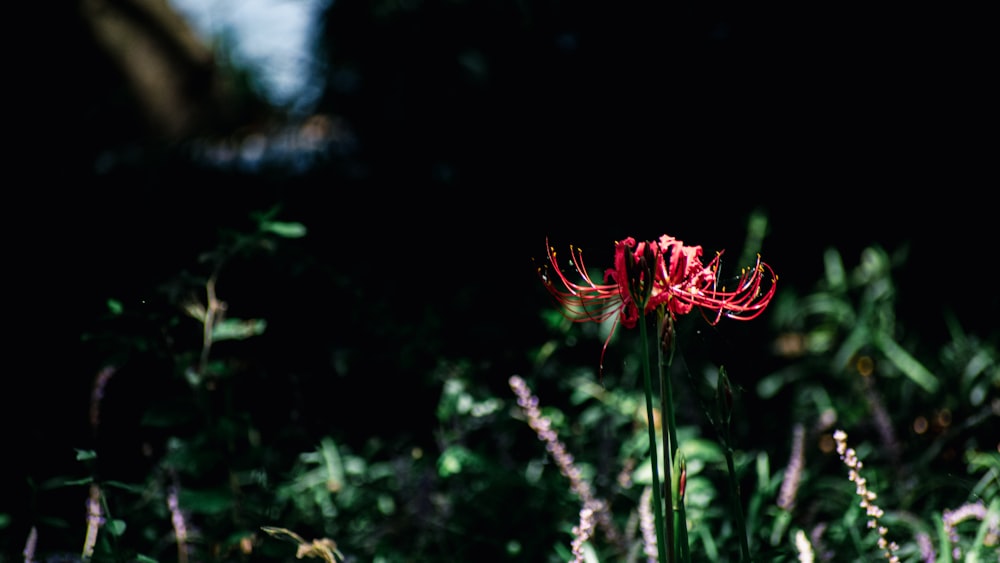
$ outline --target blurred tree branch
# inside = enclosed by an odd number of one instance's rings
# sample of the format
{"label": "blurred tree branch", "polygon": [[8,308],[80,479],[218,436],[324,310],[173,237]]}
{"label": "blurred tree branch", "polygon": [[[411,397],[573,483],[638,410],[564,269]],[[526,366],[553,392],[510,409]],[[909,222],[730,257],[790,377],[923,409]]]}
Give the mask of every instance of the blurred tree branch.
{"label": "blurred tree branch", "polygon": [[153,136],[170,141],[176,141],[195,135],[231,130],[252,120],[255,110],[264,107],[262,103],[237,87],[234,72],[218,64],[211,49],[196,36],[185,19],[164,0],[80,0],[81,14],[96,42],[120,70],[147,122],[147,127]]}

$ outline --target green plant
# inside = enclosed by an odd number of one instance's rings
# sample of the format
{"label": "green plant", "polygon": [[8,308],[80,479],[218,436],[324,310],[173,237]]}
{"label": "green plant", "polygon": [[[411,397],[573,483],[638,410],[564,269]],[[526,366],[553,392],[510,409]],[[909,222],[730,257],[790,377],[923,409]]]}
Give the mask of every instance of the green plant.
{"label": "green plant", "polygon": [[[615,244],[614,267],[605,270],[604,284],[595,283],[586,268],[581,250],[571,249],[570,264],[582,281],[570,281],[562,271],[554,249],[548,248],[548,263],[540,273],[545,286],[556,299],[572,322],[612,322],[612,327],[605,343],[605,351],[618,323],[628,328],[639,326],[642,368],[652,480],[652,507],[659,560],[690,561],[690,554],[684,497],[687,479],[686,462],[678,442],[673,383],[668,373],[676,346],[676,318],[698,308],[712,326],[725,317],[748,321],[760,315],[775,295],[777,276],[758,256],[755,266],[743,270],[734,283],[735,289],[720,288],[721,251],[707,265],[702,263],[700,246],[689,246],[665,234],[659,241],[637,242],[630,237]],[[726,454],[733,497],[739,496],[729,442],[728,420],[731,409],[731,392],[723,371],[718,385],[729,396],[716,404],[725,404],[726,412],[719,411],[721,436]],[[655,424],[649,343],[647,333],[647,314],[655,315],[657,359],[661,424]],[[749,559],[745,523],[739,501],[736,497],[734,505],[743,559]],[[659,460],[661,456],[666,487],[670,492],[666,501],[661,500]],[[656,426],[664,431],[662,454],[658,454]],[[553,277],[560,282],[560,288],[554,284]]]}
{"label": "green plant", "polygon": [[[695,561],[866,561],[887,556],[904,561],[994,561],[1000,500],[1000,456],[994,430],[1000,413],[1000,376],[995,335],[972,332],[954,313],[942,311],[943,342],[912,323],[904,307],[906,254],[869,247],[851,268],[834,249],[824,255],[825,275],[809,290],[784,282],[757,323],[711,323],[648,312],[657,334],[615,330],[621,304],[578,310],[602,321],[578,323],[549,306],[539,316],[545,338],[524,350],[504,352],[525,369],[517,378],[495,361],[498,343],[446,352],[429,326],[446,326],[451,314],[428,307],[424,325],[402,326],[392,303],[376,298],[397,280],[374,286],[384,272],[352,282],[337,268],[321,266],[304,252],[304,226],[280,221],[276,210],[253,216],[249,229],[222,231],[219,245],[144,299],[108,299],[107,313],[84,338],[100,362],[80,400],[85,439],[65,456],[78,459],[57,478],[28,483],[35,510],[27,523],[0,513],[2,548],[32,561],[280,561],[314,558],[332,563],[418,561],[644,561],[660,558],[654,496],[659,489],[663,531],[680,540],[662,551]],[[434,427],[430,439],[419,442],[404,434],[414,422],[399,406],[412,404]],[[295,357],[315,347],[326,364],[315,371],[322,386],[302,386],[307,363]],[[876,532],[870,531],[858,489],[878,494]],[[274,271],[288,276],[294,294],[265,307],[276,291]],[[400,390],[415,376],[435,391],[430,402]],[[338,384],[356,375],[377,379],[365,393],[346,391]],[[312,316],[289,328],[288,303],[305,304]],[[629,246],[634,262],[624,273],[657,280]],[[332,298],[324,304],[304,299],[303,282]],[[671,383],[669,400],[652,392],[662,377]],[[838,453],[838,428],[851,435],[851,444]],[[413,360],[425,348],[435,360],[429,367]],[[746,245],[760,247],[758,217]],[[363,371],[362,358],[390,359]],[[318,335],[316,327],[336,325],[345,330]],[[642,297],[647,286],[626,287]],[[298,392],[309,400],[285,402]]]}
{"label": "green plant", "polygon": [[[761,439],[759,419],[746,418],[724,368],[685,360],[693,395],[684,395],[684,415],[703,414],[703,420],[677,419],[678,464],[656,464],[663,451],[640,447],[642,430],[660,426],[659,413],[650,407],[651,388],[634,366],[643,366],[645,352],[624,361],[619,374],[598,367],[603,386],[583,374],[567,377],[555,360],[557,351],[550,344],[541,348],[539,378],[558,377],[575,405],[592,405],[578,413],[582,427],[573,434],[591,436],[605,424],[621,446],[614,463],[598,462],[606,468],[619,467],[621,489],[605,489],[606,505],[620,509],[606,517],[624,526],[628,560],[661,558],[664,550],[654,547],[655,514],[643,504],[656,508],[657,472],[676,475],[670,487],[684,504],[691,560],[865,560],[879,555],[891,560],[931,560],[961,553],[965,561],[978,561],[997,550],[996,483],[997,438],[987,430],[1000,414],[999,381],[994,345],[965,334],[956,318],[947,318],[952,340],[941,347],[937,365],[929,348],[917,346],[917,335],[899,323],[893,269],[905,264],[905,252],[891,257],[876,246],[864,250],[860,265],[848,274],[835,250],[826,254],[827,275],[813,293],[801,298],[790,291],[776,295],[773,319],[775,360],[785,365],[758,379],[753,400],[793,407],[775,412],[778,429],[785,428],[791,445],[786,466],[772,469],[772,457],[781,451],[772,440]],[[560,297],[576,315],[568,320],[601,320],[584,335],[610,341],[619,309],[602,305],[573,305],[591,287],[602,290],[601,299],[615,288],[592,283],[584,272],[584,285],[573,287]],[[583,522],[573,529],[572,551],[558,550],[566,560],[620,560],[622,549],[606,539],[607,551],[595,547],[596,530]],[[573,460],[578,465],[597,444],[593,440],[547,448],[551,455]],[[939,470],[952,467],[965,451],[969,478],[953,480],[937,476]],[[608,476],[564,469],[573,490],[590,490],[579,478],[588,474],[593,482],[609,482]],[[527,412],[529,423],[547,443],[557,424],[536,422],[541,414]],[[854,428],[864,437],[857,451],[844,445],[845,435],[834,426]],[[829,458],[838,453],[849,466],[849,481],[837,475]],[[520,398],[521,409],[537,409],[538,398]],[[851,508],[854,493],[863,496],[861,513]],[[700,437],[714,427],[718,445]],[[878,532],[873,539],[862,534],[871,521]],[[552,326],[566,335],[569,325],[552,320]],[[584,508],[594,506],[588,495],[578,495]],[[574,252],[573,267],[583,270],[583,260]],[[628,494],[632,484],[644,486],[641,494]],[[861,457],[876,460],[861,472]],[[744,451],[734,449],[737,428]],[[528,385],[517,377],[515,391]],[[714,389],[714,400],[699,390]],[[878,506],[873,489],[883,492]],[[962,412],[959,424],[951,417]]]}

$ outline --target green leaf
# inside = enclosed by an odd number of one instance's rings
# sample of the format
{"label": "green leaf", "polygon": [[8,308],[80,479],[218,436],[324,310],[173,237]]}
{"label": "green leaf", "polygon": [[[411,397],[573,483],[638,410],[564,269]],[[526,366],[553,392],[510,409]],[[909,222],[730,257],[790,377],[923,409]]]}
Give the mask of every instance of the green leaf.
{"label": "green leaf", "polygon": [[294,222],[279,222],[265,221],[261,223],[261,231],[268,232],[286,238],[300,238],[306,235],[306,228],[302,223]]}
{"label": "green leaf", "polygon": [[97,455],[95,451],[91,450],[82,450],[76,449],[76,461],[87,461],[96,459]]}
{"label": "green leaf", "polygon": [[976,555],[982,554],[982,558],[974,558],[971,552],[966,561],[987,561],[990,557],[989,553],[982,553],[981,547],[985,545],[995,545],[995,539],[991,541],[986,540],[987,535],[992,533],[995,538],[995,529],[998,519],[1000,519],[1000,499],[994,499],[990,504],[985,518],[983,518],[977,530],[975,537],[971,543],[975,547]]}
{"label": "green leaf", "polygon": [[114,536],[119,537],[123,534],[126,528],[126,523],[121,520],[114,519],[106,522],[105,526],[108,532]]}
{"label": "green leaf", "polygon": [[140,494],[146,489],[143,486],[125,483],[117,481],[105,481],[103,485],[120,489],[131,493]]}
{"label": "green leaf", "polygon": [[123,313],[124,309],[122,302],[118,300],[114,299],[108,299],[106,303],[109,311],[114,315],[120,315]]}
{"label": "green leaf", "polygon": [[324,466],[326,472],[327,480],[331,479],[338,483],[343,484],[346,480],[345,478],[343,465],[340,454],[335,442],[329,436],[322,439],[319,451],[322,457]]}
{"label": "green leaf", "polygon": [[553,548],[557,553],[556,557],[562,561],[570,561],[575,560],[575,557],[569,549],[564,545],[560,543],[556,543]]}
{"label": "green leaf", "polygon": [[867,326],[863,324],[859,324],[844,340],[833,359],[833,367],[838,370],[844,369],[849,366],[851,360],[857,353],[874,339],[879,338],[873,335]]}
{"label": "green leaf", "polygon": [[386,494],[382,494],[377,496],[377,506],[380,513],[384,515],[391,515],[395,513],[396,509],[395,501],[391,495]]}
{"label": "green leaf", "polygon": [[438,471],[440,476],[446,477],[460,473],[462,470],[462,465],[460,457],[451,451],[445,451],[440,457],[438,461]]}
{"label": "green leaf", "polygon": [[757,382],[756,391],[759,397],[763,399],[768,399],[772,398],[780,392],[783,387],[804,378],[808,375],[798,365],[792,365],[774,372],[769,375],[764,377]]}
{"label": "green leaf", "polygon": [[454,445],[448,447],[441,455],[438,460],[438,472],[440,476],[446,477],[460,473],[464,470],[477,468],[482,465],[482,460],[470,450],[462,446]]}
{"label": "green leaf", "polygon": [[136,559],[138,563],[158,563],[157,559],[141,554],[137,554]]}
{"label": "green leaf", "polygon": [[908,377],[925,390],[931,393],[935,392],[939,385],[937,378],[922,364],[890,338],[881,336],[876,339],[876,344],[889,360],[894,364]]}
{"label": "green leaf", "polygon": [[717,442],[698,438],[679,441],[678,451],[683,454],[687,465],[687,472],[689,477],[701,472],[706,465],[713,464],[721,464],[725,462],[725,455]]}
{"label": "green leaf", "polygon": [[88,485],[94,482],[93,477],[87,477],[73,480],[61,477],[46,481],[40,488],[43,490],[48,490],[65,487],[84,485]]}
{"label": "green leaf", "polygon": [[845,270],[840,253],[835,248],[828,248],[824,253],[824,262],[826,274],[826,280],[831,290],[840,291],[846,290],[846,277]]}
{"label": "green leaf", "polygon": [[437,409],[437,416],[439,421],[446,422],[458,414],[458,405],[461,397],[465,391],[465,383],[459,379],[450,379],[444,383],[441,397]]}
{"label": "green leaf", "polygon": [[262,334],[266,328],[266,321],[262,319],[252,319],[248,320],[234,319],[226,319],[213,327],[212,335],[214,340],[218,341],[227,340],[241,340]]}
{"label": "green leaf", "polygon": [[699,509],[703,509],[710,506],[717,496],[716,490],[708,478],[701,476],[692,476],[688,475],[685,493],[685,502],[692,510]]}
{"label": "green leaf", "polygon": [[[652,459],[647,455],[637,466],[632,475],[633,482],[642,485],[648,485],[652,484]],[[662,484],[665,477],[665,473],[662,465],[663,453],[662,445],[658,439],[657,446],[657,468],[658,478]]]}

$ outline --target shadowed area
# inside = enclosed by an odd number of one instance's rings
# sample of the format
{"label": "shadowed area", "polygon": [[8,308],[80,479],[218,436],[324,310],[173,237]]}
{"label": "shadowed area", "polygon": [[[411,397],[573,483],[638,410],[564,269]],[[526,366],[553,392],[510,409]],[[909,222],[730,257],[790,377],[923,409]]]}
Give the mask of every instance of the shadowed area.
{"label": "shadowed area", "polygon": [[[910,6],[828,10],[819,6],[733,4],[609,6],[592,2],[332,2],[320,15],[318,102],[311,111],[274,104],[220,38],[205,39],[165,1],[85,0],[45,8],[43,37],[59,37],[58,58],[32,63],[37,81],[14,109],[47,119],[15,133],[26,158],[16,158],[8,227],[13,371],[7,409],[16,477],[4,483],[0,549],[19,554],[31,527],[39,526],[46,557],[81,552],[86,489],[42,485],[86,479],[147,487],[144,498],[123,487],[114,506],[130,530],[102,554],[178,559],[174,537],[164,500],[179,482],[202,533],[201,554],[275,560],[289,557],[259,527],[285,525],[308,538],[333,537],[358,561],[411,553],[426,560],[470,560],[488,551],[513,560],[562,560],[580,506],[513,402],[508,377],[520,374],[552,410],[545,411],[624,522],[640,492],[614,486],[624,464],[641,462],[644,426],[623,405],[641,404],[635,332],[621,331],[608,350],[608,380],[592,385],[607,326],[560,324],[557,308],[538,277],[547,239],[563,257],[579,246],[596,276],[611,265],[615,240],[670,235],[722,257],[724,280],[733,280],[757,251],[780,277],[775,302],[759,320],[709,327],[696,313],[679,322],[677,377],[685,435],[715,439],[705,398],[724,363],[740,393],[735,440],[748,457],[767,454],[774,483],[788,453],[793,424],[805,424],[813,503],[789,520],[802,528],[830,525],[836,537],[851,537],[844,497],[828,494],[830,474],[843,482],[822,417],[830,405],[884,483],[901,483],[886,501],[929,521],[966,500],[972,453],[993,452],[986,431],[995,420],[995,294],[989,264],[995,214],[988,194],[997,177],[985,140],[995,124],[986,17]],[[709,533],[697,541],[732,542],[724,467],[702,460]],[[226,318],[263,322],[258,335],[206,343],[199,315],[211,275]],[[773,517],[758,512],[754,553],[793,556]],[[744,463],[740,476],[749,506],[772,506],[774,493]],[[89,424],[96,375],[113,365],[102,400],[100,432]],[[925,365],[940,387],[932,394],[913,382]],[[75,459],[77,449],[98,453],[93,465]],[[838,257],[847,281],[834,283]]]}

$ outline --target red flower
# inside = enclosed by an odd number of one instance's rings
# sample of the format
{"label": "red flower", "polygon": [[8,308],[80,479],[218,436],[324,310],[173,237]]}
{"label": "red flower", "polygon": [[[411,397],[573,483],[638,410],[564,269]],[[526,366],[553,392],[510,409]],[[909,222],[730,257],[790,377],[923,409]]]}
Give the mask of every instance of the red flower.
{"label": "red flower", "polygon": [[[734,290],[727,290],[725,286],[719,289],[717,274],[723,252],[719,251],[707,266],[701,262],[702,246],[685,246],[681,241],[667,235],[662,235],[659,246],[662,252],[669,254],[669,262],[660,261],[662,268],[655,277],[656,282],[650,300],[654,307],[666,306],[672,318],[690,312],[693,307],[698,306],[704,315],[707,311],[714,312],[714,319],[705,318],[713,325],[718,323],[723,316],[740,320],[750,320],[760,315],[768,305],[776,290],[777,277],[769,265],[762,262],[759,255],[753,268],[743,268]],[[767,289],[762,289],[767,282]]]}
{"label": "red flower", "polygon": [[659,241],[636,242],[631,236],[615,244],[614,267],[605,271],[603,283],[599,284],[592,280],[585,266],[581,249],[570,247],[571,264],[582,282],[572,282],[558,265],[556,250],[547,244],[547,256],[560,284],[556,285],[547,265],[539,271],[545,286],[560,304],[566,317],[575,322],[602,322],[614,318],[614,323],[604,346],[605,350],[620,321],[626,328],[633,328],[639,318],[639,306],[646,313],[657,311],[673,318],[689,313],[694,307],[700,308],[707,321],[714,325],[724,316],[741,320],[749,320],[761,315],[775,293],[777,277],[769,265],[760,261],[759,254],[754,268],[744,268],[733,290],[718,287],[718,273],[722,251],[706,265],[701,260],[702,250],[701,246],[685,246],[683,242],[664,234]]}

